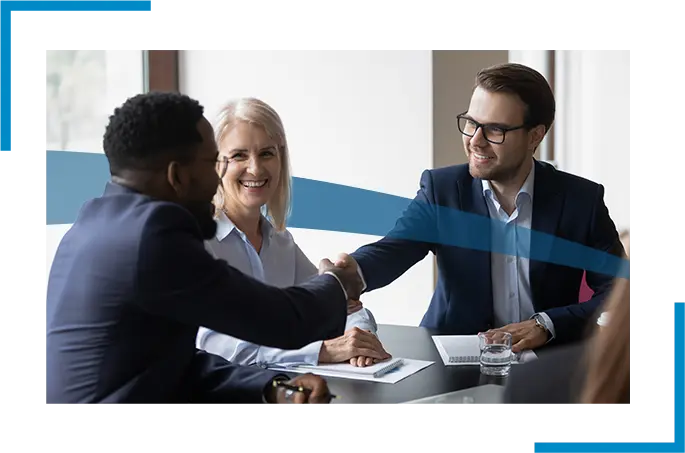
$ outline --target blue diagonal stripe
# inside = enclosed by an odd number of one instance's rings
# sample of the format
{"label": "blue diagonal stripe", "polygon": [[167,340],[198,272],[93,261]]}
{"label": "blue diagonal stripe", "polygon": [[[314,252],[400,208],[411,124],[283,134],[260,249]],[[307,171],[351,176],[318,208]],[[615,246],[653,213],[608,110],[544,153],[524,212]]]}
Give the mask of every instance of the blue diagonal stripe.
{"label": "blue diagonal stripe", "polygon": [[[288,222],[290,227],[363,234],[434,243],[506,254],[588,270],[614,276],[629,278],[629,262],[610,254],[546,234],[516,226],[508,226],[502,222],[451,208],[437,206],[397,196],[305,178],[293,178],[293,210]],[[64,224],[73,223],[82,204],[88,199],[100,196],[109,177],[108,162],[103,154],[50,151],[47,155],[47,224]],[[491,241],[491,230],[497,231],[496,237],[505,237],[515,232],[518,237],[530,236],[530,240],[519,243],[512,241]]]}

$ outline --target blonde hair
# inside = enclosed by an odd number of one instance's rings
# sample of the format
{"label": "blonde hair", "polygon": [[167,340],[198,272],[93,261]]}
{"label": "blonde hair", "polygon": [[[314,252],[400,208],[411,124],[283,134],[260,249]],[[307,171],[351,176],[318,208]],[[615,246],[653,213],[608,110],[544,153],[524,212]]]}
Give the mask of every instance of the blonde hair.
{"label": "blonde hair", "polygon": [[[586,380],[580,396],[580,403],[629,403],[630,395],[630,283],[628,279],[620,278],[615,281],[614,286],[606,302],[605,310],[609,315],[608,325],[604,327],[596,326],[585,357],[587,368]],[[629,256],[629,232],[623,235],[626,242],[626,256]]]}
{"label": "blonde hair", "polygon": [[[271,139],[275,141],[278,148],[281,166],[280,171],[280,178],[274,196],[266,203],[267,215],[277,231],[285,230],[287,217],[290,213],[292,187],[289,152],[284,127],[280,117],[273,108],[261,100],[247,97],[233,100],[227,103],[220,111],[215,129],[217,143],[220,149],[223,140],[236,124],[240,121],[261,127]],[[213,201],[216,216],[226,207],[227,193],[221,181]]]}

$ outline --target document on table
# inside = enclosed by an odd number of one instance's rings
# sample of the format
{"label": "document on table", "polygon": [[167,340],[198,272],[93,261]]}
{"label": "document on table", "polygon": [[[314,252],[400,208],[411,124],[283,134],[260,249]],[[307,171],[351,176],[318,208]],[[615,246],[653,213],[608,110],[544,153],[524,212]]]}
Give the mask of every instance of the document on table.
{"label": "document on table", "polygon": [[[479,365],[480,361],[480,350],[479,339],[477,335],[437,335],[432,337],[437,350],[446,366],[473,365]],[[527,350],[515,355],[511,364],[525,363],[537,359],[537,355],[532,350]]]}
{"label": "document on table", "polygon": [[426,361],[403,358],[394,358],[383,362],[366,367],[356,367],[348,363],[342,363],[315,365],[277,366],[277,364],[268,368],[276,370],[299,373],[311,373],[323,376],[351,379],[393,384],[398,382],[433,364],[433,361]]}

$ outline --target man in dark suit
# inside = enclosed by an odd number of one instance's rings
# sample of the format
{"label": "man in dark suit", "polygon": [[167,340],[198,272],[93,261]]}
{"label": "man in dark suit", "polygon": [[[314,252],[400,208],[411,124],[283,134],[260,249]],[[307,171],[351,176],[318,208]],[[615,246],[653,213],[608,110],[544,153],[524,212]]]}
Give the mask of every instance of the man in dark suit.
{"label": "man in dark suit", "polygon": [[[59,245],[50,273],[47,297],[47,402],[52,403],[96,402],[283,402],[287,392],[273,387],[272,381],[289,377],[257,368],[234,366],[222,358],[194,348],[199,325],[255,343],[282,348],[299,348],[311,342],[336,337],[343,334],[347,314],[346,299],[357,299],[362,286],[358,273],[334,268],[300,286],[283,289],[267,286],[245,275],[207,253],[203,241],[214,236],[216,229],[210,205],[227,162],[220,162],[211,124],[203,117],[203,107],[185,95],[167,93],[152,93],[133,97],[115,110],[105,131],[103,146],[113,175],[102,196],[85,203],[76,220]],[[306,375],[295,378],[293,383],[311,388],[310,402],[326,401],[327,386],[321,377]],[[302,403],[307,397],[299,392],[294,398]]]}
{"label": "man in dark suit", "polygon": [[478,75],[468,110],[457,118],[469,164],[424,171],[418,194],[391,232],[384,238],[340,259],[336,265],[361,269],[367,292],[388,285],[430,252],[436,254],[439,273],[437,287],[421,325],[448,334],[474,334],[496,329],[511,332],[515,351],[578,340],[584,335],[586,325],[610,288],[613,275],[587,271],[587,282],[596,293],[588,303],[577,304],[583,270],[558,262],[570,259],[568,241],[596,249],[599,255],[620,261],[623,251],[615,226],[603,201],[604,188],[600,185],[534,160],[534,152],[553,123],[555,111],[554,95],[544,77],[533,69],[517,64],[504,64],[482,70]]}

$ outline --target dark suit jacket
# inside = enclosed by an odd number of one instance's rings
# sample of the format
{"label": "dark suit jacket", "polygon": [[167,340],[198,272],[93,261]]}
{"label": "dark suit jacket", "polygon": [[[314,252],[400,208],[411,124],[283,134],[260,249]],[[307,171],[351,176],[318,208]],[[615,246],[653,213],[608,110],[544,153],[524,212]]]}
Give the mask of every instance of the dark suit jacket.
{"label": "dark suit jacket", "polygon": [[220,358],[195,349],[197,326],[204,326],[257,344],[288,349],[299,348],[311,342],[342,335],[346,320],[346,303],[343,291],[334,276],[322,275],[300,286],[283,289],[265,285],[214,258],[206,251],[197,221],[186,209],[176,204],[156,200],[109,182],[103,196],[85,203],[76,221],[61,241],[51,268],[47,296],[47,402],[52,403],[95,402],[260,402],[264,386],[275,376],[261,369],[235,366]]}
{"label": "dark suit jacket", "polygon": [[[418,194],[390,233],[379,241],[362,247],[352,254],[360,265],[369,291],[388,285],[430,252],[436,254],[439,274],[436,290],[420,325],[447,334],[474,334],[494,327],[493,300],[491,273],[491,223],[480,179],[471,177],[467,164],[424,171]],[[577,302],[584,269],[546,262],[542,257],[563,255],[568,243],[551,239],[550,235],[612,254],[612,262],[620,262],[623,250],[614,224],[603,201],[603,186],[579,177],[556,170],[553,166],[535,161],[532,230],[546,234],[534,235],[531,242],[530,282],[535,312],[546,312],[554,324],[557,344],[582,338],[586,325],[610,289],[614,276],[587,271],[587,283],[596,292],[591,300],[581,305]]]}
{"label": "dark suit jacket", "polygon": [[585,342],[575,344],[550,350],[540,355],[539,359],[525,364],[512,366],[507,382],[504,397],[504,403],[539,404],[560,404],[577,403],[583,386],[586,367],[584,363]]}

